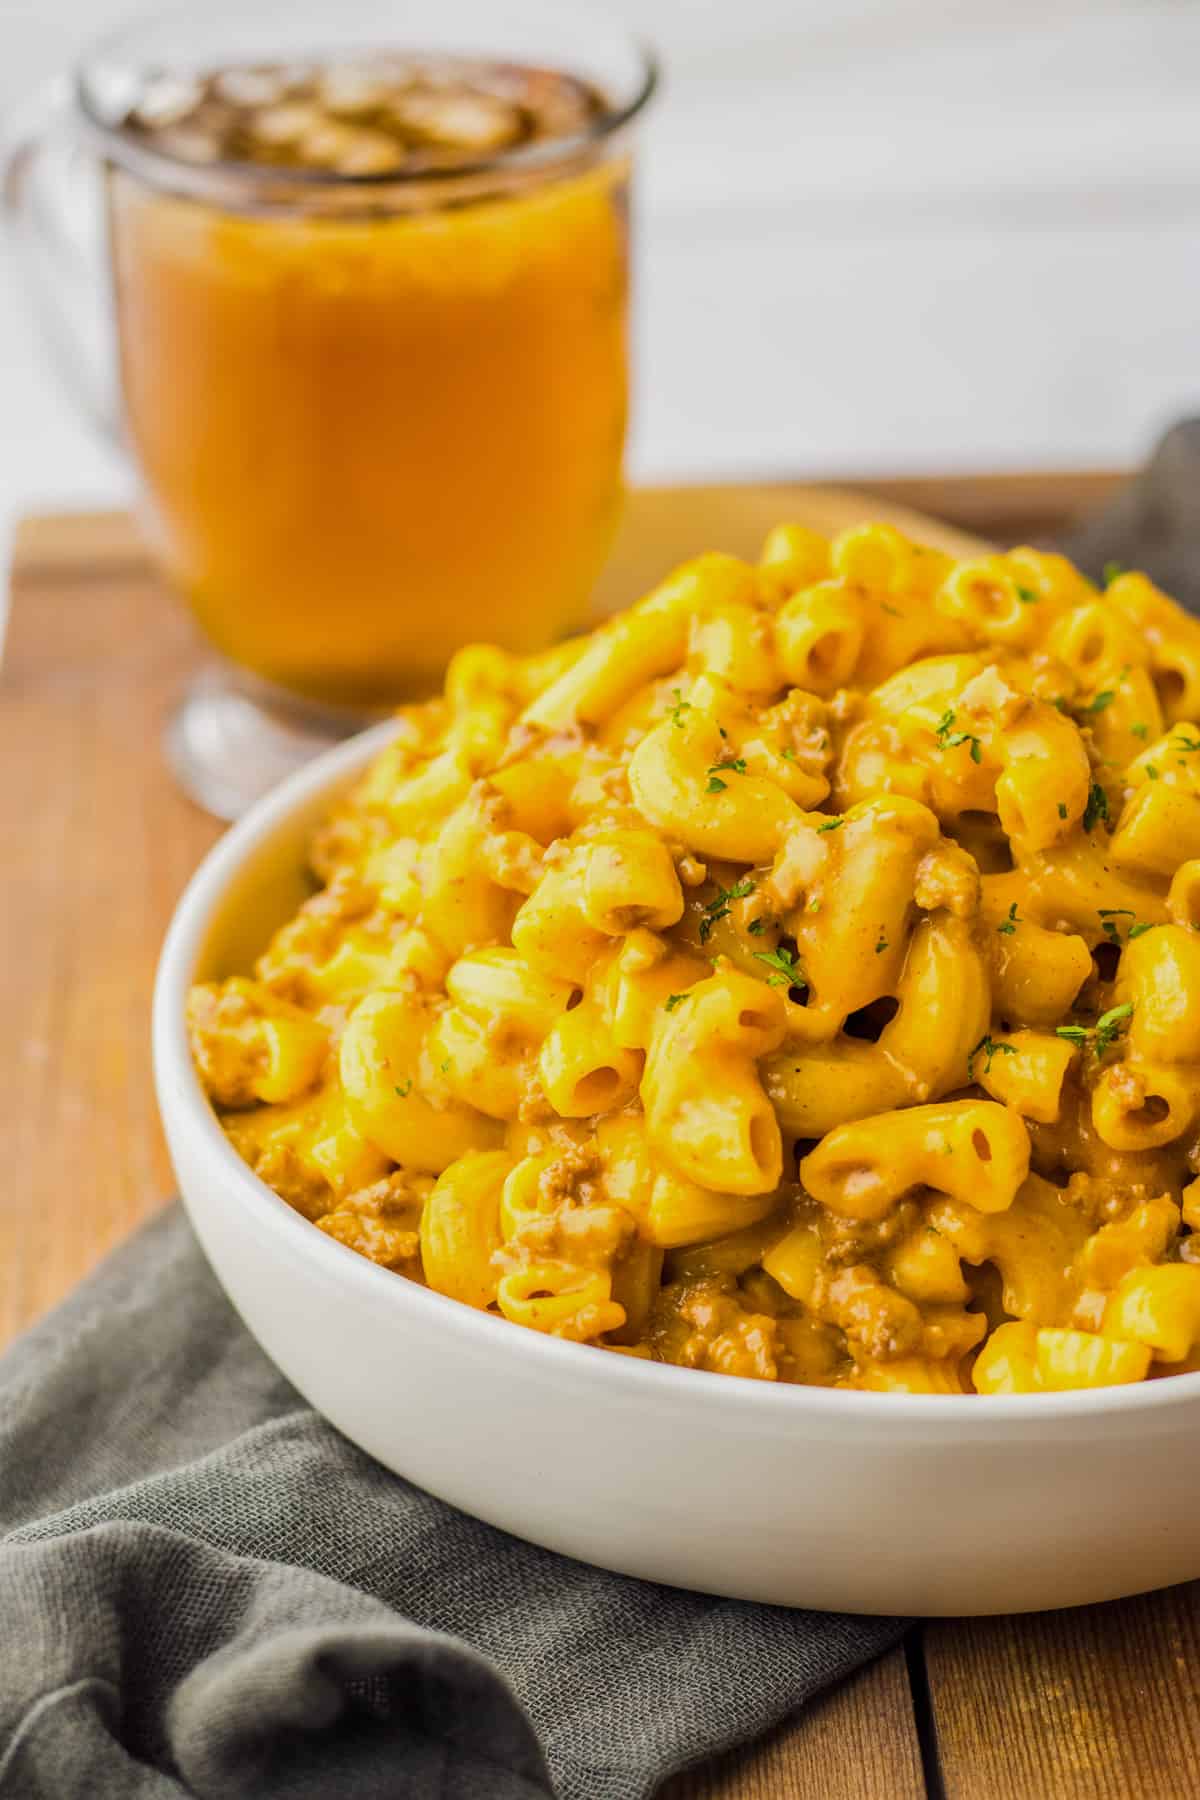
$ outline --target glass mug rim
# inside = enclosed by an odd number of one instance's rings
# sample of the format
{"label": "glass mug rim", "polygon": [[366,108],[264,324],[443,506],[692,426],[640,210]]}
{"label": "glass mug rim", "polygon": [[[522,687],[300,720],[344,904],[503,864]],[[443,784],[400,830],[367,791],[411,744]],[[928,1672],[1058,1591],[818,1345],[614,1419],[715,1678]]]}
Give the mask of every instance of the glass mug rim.
{"label": "glass mug rim", "polygon": [[[175,5],[147,9],[95,41],[73,68],[72,87],[75,105],[89,134],[107,159],[154,186],[201,197],[236,190],[286,189],[294,200],[321,195],[372,196],[421,188],[450,192],[490,176],[552,174],[558,166],[571,164],[619,134],[640,115],[658,88],[662,69],[658,58],[647,41],[621,30],[615,21],[605,21],[621,38],[636,67],[629,93],[579,130],[563,136],[515,146],[447,168],[395,170],[378,173],[347,173],[324,169],[279,167],[232,159],[196,164],[137,138],[106,116],[93,79],[95,67],[107,55],[135,48],[139,36],[153,27],[193,18],[191,6]],[[217,7],[216,14],[245,18],[245,5]],[[586,21],[592,9],[572,0],[570,11]]]}

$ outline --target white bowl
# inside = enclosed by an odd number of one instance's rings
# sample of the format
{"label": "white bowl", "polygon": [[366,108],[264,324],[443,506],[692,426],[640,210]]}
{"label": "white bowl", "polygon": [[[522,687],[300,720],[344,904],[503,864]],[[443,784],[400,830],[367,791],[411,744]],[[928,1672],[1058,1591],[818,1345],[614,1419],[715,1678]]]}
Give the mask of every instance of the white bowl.
{"label": "white bowl", "polygon": [[578,1347],[499,1321],[377,1267],[314,1228],[255,1177],[229,1146],[195,1077],[184,1027],[189,983],[243,969],[303,895],[302,848],[310,829],[390,734],[384,725],[321,757],[260,803],[205,859],[180,902],[161,957],[154,1006],[154,1051],[159,1102],[184,1202],[211,1264],[252,1334],[313,1407],[388,1467],[466,1511],[546,1547],[635,1576],[746,1599],[825,1609],[917,1615],[1014,1612],[1098,1601],[1200,1576],[1200,1375],[1080,1393],[1024,1397],[905,1397],[777,1385],[676,1369]]}

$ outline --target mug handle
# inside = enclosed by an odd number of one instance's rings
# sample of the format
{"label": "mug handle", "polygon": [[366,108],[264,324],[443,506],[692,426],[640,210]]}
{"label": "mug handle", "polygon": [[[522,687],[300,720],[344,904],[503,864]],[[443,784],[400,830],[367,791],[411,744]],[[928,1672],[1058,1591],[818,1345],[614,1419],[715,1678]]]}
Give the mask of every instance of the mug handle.
{"label": "mug handle", "polygon": [[102,172],[83,142],[66,77],[58,77],[41,90],[9,120],[0,136],[0,215],[20,265],[40,330],[64,384],[90,423],[107,439],[122,445],[112,295],[105,238]]}

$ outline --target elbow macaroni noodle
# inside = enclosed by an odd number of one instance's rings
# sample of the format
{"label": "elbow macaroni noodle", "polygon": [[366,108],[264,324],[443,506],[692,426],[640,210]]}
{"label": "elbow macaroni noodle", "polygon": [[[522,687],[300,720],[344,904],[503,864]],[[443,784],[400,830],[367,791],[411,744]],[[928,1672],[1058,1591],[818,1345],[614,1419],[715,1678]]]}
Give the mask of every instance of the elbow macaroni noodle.
{"label": "elbow macaroni noodle", "polygon": [[1119,573],[1101,592],[1061,558],[1024,548],[957,564],[883,526],[858,526],[832,541],[786,524],[770,534],[759,564],[705,554],[593,634],[527,660],[475,646],[454,658],[442,698],[402,713],[395,738],[311,846],[318,889],[245,975],[196,988],[190,1013],[197,1069],[235,1147],[258,1174],[319,1228],[384,1266],[513,1323],[616,1352],[727,1374],[895,1393],[1004,1394],[1091,1387],[1200,1367],[1200,955],[1200,627],[1139,574]]}

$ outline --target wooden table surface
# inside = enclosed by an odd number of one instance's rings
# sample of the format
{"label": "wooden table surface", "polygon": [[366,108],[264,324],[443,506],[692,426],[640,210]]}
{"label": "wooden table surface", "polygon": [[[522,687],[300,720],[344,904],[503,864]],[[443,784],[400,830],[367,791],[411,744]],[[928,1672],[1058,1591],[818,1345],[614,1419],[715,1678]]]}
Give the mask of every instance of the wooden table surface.
{"label": "wooden table surface", "polygon": [[[166,919],[187,876],[220,829],[175,790],[158,753],[163,720],[199,654],[188,623],[158,585],[128,520],[109,514],[28,520],[16,536],[13,609],[0,685],[0,933],[4,1029],[0,1036],[0,1156],[7,1174],[0,1206],[0,1344],[41,1313],[172,1191],[150,1083],[148,1019],[153,970]],[[1053,1615],[930,1623],[894,1652],[822,1698],[769,1740],[669,1785],[671,1800],[896,1800],[929,1795],[958,1800],[1175,1800],[1200,1790],[1200,1583],[1150,1597]],[[748,549],[769,521],[812,511],[811,493],[782,486],[739,490],[661,490],[634,496],[604,597],[630,598],[664,562],[701,546]],[[1114,476],[1090,475],[876,482],[861,511],[921,506],[964,533],[1011,540],[1051,531],[1111,490]]]}

